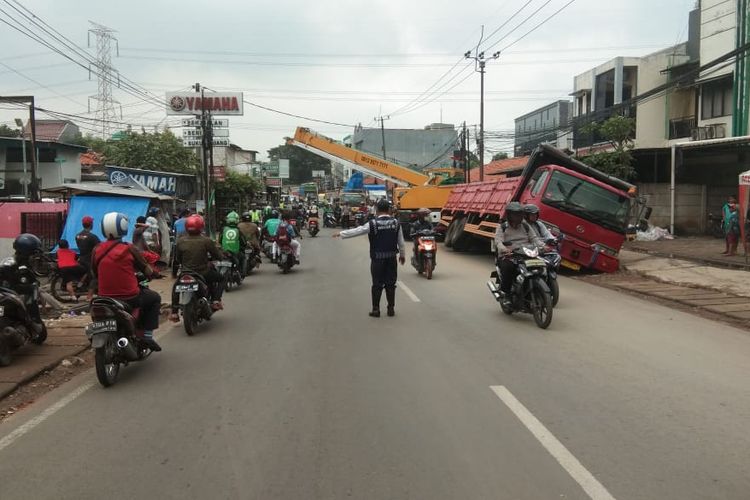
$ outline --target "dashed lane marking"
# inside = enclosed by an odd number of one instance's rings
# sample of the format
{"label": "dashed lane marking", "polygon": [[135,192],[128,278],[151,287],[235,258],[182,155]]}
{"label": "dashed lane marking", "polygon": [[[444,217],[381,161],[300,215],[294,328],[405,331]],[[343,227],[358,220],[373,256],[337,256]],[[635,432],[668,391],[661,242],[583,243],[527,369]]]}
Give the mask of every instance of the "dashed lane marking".
{"label": "dashed lane marking", "polygon": [[397,283],[398,287],[400,287],[405,294],[414,302],[421,302],[421,301],[416,295],[404,282],[399,280]]}

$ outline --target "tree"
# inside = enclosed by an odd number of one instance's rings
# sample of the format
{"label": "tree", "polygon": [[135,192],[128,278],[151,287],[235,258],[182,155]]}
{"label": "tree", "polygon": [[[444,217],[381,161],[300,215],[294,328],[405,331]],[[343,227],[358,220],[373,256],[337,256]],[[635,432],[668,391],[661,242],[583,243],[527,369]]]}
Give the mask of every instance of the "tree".
{"label": "tree", "polygon": [[492,161],[496,161],[508,159],[509,157],[508,153],[504,152],[498,152],[492,156]]}
{"label": "tree", "polygon": [[221,182],[216,182],[215,186],[217,193],[217,197],[228,198],[243,198],[250,199],[254,198],[255,194],[261,191],[262,187],[259,181],[247,175],[241,174],[231,170],[227,170],[225,180]]}
{"label": "tree", "polygon": [[267,150],[270,161],[277,161],[282,158],[289,159],[290,167],[290,183],[296,184],[313,181],[312,170],[322,170],[329,174],[331,170],[331,162],[313,153],[295,146],[285,144]]}
{"label": "tree", "polygon": [[119,140],[103,140],[89,135],[80,137],[76,142],[102,155],[107,163],[123,167],[138,168],[167,172],[188,173],[196,173],[200,164],[199,159],[192,149],[184,147],[179,139],[169,129],[162,132],[146,133],[125,132]]}
{"label": "tree", "polygon": [[20,129],[15,129],[8,126],[4,124],[0,124],[0,137],[20,137],[21,133]]}
{"label": "tree", "polygon": [[594,153],[580,159],[585,163],[607,174],[626,180],[634,179],[636,172],[632,165],[633,161],[632,150],[634,145],[633,140],[635,132],[635,119],[617,115],[611,117],[602,123],[592,123],[583,128],[582,132],[598,135],[608,142],[612,149],[611,151]]}

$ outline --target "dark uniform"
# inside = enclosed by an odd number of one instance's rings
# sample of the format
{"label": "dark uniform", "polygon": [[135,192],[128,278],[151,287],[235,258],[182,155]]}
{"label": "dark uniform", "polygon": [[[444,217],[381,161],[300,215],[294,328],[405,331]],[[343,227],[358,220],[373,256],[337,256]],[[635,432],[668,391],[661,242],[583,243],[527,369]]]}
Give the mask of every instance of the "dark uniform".
{"label": "dark uniform", "polygon": [[[221,260],[225,257],[222,252],[212,240],[206,236],[186,234],[178,239],[175,250],[175,262],[180,265],[184,271],[191,271],[202,275],[207,283],[214,301],[221,301],[224,285],[221,274],[210,265],[209,255],[213,260]],[[176,310],[179,296],[173,292],[172,301],[172,311]]]}
{"label": "dark uniform", "polygon": [[343,238],[353,237],[368,234],[370,245],[372,287],[371,291],[373,312],[379,314],[379,306],[383,290],[385,289],[389,315],[393,315],[395,304],[395,293],[397,278],[398,254],[404,255],[404,240],[398,220],[388,215],[379,215],[378,217],[359,227],[340,232]]}

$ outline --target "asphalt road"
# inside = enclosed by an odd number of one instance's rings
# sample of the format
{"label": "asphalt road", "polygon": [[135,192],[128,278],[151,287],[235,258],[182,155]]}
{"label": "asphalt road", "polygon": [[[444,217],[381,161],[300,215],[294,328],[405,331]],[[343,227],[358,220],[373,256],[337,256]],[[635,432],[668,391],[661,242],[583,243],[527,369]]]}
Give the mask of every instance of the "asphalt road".
{"label": "asphalt road", "polygon": [[366,239],[336,241],[325,231],[317,238],[303,240],[303,265],[285,277],[268,264],[225,299],[226,310],[190,339],[177,327],[160,339],[165,351],[124,370],[116,387],[104,390],[89,372],[0,426],[0,499],[104,498],[373,499],[748,499],[750,492],[750,337],[747,333],[668,308],[570,279],[561,280],[561,299],[549,331],[539,330],[528,315],[505,317],[484,287],[492,262],[487,256],[456,255],[442,249],[433,281],[420,278],[407,263],[400,276],[415,297],[398,290],[396,318],[369,319],[369,279]]}

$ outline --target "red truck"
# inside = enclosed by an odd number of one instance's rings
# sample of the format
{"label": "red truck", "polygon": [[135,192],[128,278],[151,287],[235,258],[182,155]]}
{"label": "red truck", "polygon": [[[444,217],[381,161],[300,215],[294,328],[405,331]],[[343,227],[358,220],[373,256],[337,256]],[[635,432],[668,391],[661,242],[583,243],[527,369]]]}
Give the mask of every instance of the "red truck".
{"label": "red truck", "polygon": [[637,197],[635,186],[620,179],[607,175],[572,158],[553,147],[542,145],[533,152],[520,175],[489,181],[456,185],[441,212],[441,223],[448,228],[445,239],[446,245],[459,251],[467,249],[474,238],[489,239],[494,246],[494,235],[508,202],[535,203],[540,209],[540,218],[559,239],[563,266],[575,270],[583,268],[605,272],[615,272],[619,267],[618,253],[634,221],[639,221],[646,210],[643,201]]}

